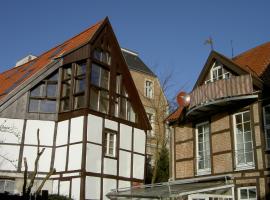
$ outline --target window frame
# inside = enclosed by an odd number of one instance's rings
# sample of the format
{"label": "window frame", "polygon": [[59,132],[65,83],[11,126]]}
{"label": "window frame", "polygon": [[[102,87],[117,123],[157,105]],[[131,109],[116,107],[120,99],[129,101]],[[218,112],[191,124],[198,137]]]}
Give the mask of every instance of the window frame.
{"label": "window frame", "polygon": [[[258,197],[257,192],[257,187],[255,186],[248,186],[246,187],[239,187],[237,190],[237,196],[239,200],[257,200],[257,195]],[[251,189],[255,189],[256,193],[256,197],[254,198],[249,198],[249,190]],[[248,194],[247,198],[243,199],[241,197],[241,190],[247,190],[247,196]]]}
{"label": "window frame", "polygon": [[[4,179],[0,179],[0,182],[4,182],[3,194],[5,192],[11,193],[9,194],[14,194],[15,192],[15,181],[14,180]],[[5,190],[7,186],[6,187],[7,183],[8,182],[13,184],[13,191],[9,191]]]}
{"label": "window frame", "polygon": [[[255,164],[254,149],[253,133],[252,128],[251,118],[251,114],[250,110],[246,110],[244,111],[238,112],[234,114],[233,115],[233,123],[234,139],[235,157],[234,162],[235,160],[236,171],[240,170],[253,169],[255,168]],[[250,120],[249,118],[251,139],[252,140],[248,141],[249,142],[251,142],[252,146],[252,155],[253,161],[251,162],[242,163],[238,164],[238,154],[237,156],[238,151],[237,144],[238,146],[237,139],[237,128],[235,127],[239,124],[236,124],[236,116],[241,114],[242,121],[241,122],[242,127],[244,127],[244,123],[243,118],[244,113],[246,113],[249,112],[249,114]],[[246,161],[246,156],[245,154],[247,153],[245,147],[246,140],[245,142],[243,138],[244,153],[243,152],[244,158]],[[242,135],[245,139],[245,135],[243,134],[247,133],[243,131]]]}
{"label": "window frame", "polygon": [[[104,157],[113,158],[117,158],[118,156],[117,148],[118,144],[118,135],[117,131],[112,130],[108,129],[105,129],[104,132],[104,138],[103,142],[104,150]],[[110,141],[110,135],[114,136],[113,137],[113,146],[111,147],[110,144],[111,144]],[[113,148],[113,154],[110,154],[110,148],[112,148]]]}
{"label": "window frame", "polygon": [[[149,79],[145,79],[144,84],[144,96],[150,99],[153,99],[154,97],[154,81],[153,81]],[[151,85],[147,86],[147,82],[151,83]]]}
{"label": "window frame", "polygon": [[[228,79],[233,75],[229,72],[230,71],[225,72],[223,64],[219,63],[217,63],[215,62],[212,66],[211,70],[210,71],[210,79],[206,80],[204,83],[206,84],[217,81],[217,80]],[[214,80],[214,71],[217,71],[217,76]],[[221,70],[221,75],[219,76],[218,74],[218,70]]]}
{"label": "window frame", "polygon": [[[212,169],[211,162],[211,154],[210,133],[210,125],[209,121],[207,121],[200,123],[196,124],[195,134],[196,136],[195,140],[196,142],[196,171],[197,175],[203,175],[210,174],[211,172],[211,167]],[[208,125],[208,138],[209,152],[209,156],[208,154],[204,160],[204,163],[208,161],[206,160],[208,157],[209,161],[209,167],[207,168],[199,169],[199,144],[198,135],[199,135],[198,131],[198,127],[202,126],[206,126],[204,125]],[[207,147],[203,146],[204,149],[207,149],[205,148]],[[203,143],[205,143],[205,140],[203,140]],[[202,134],[205,135],[205,132]],[[207,150],[202,150],[205,151]]]}
{"label": "window frame", "polygon": [[[268,152],[270,149],[270,143],[268,143],[267,131],[269,131],[270,133],[270,123],[268,124],[266,123],[267,119],[266,121],[266,115],[267,117],[265,109],[268,107],[270,108],[270,104],[269,104],[263,107],[263,120],[264,124],[265,140],[265,147]],[[270,118],[270,114],[269,112],[269,116]],[[269,139],[270,141],[270,137],[269,135]]]}

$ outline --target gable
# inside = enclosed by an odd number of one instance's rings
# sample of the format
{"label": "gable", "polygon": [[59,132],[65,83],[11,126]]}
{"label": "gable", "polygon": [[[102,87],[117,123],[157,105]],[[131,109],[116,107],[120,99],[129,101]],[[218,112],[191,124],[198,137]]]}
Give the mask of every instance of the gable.
{"label": "gable", "polygon": [[[30,77],[25,76],[26,80],[12,88],[7,97],[19,90],[21,95],[28,93],[27,107],[25,117],[34,117],[37,113],[41,116],[58,116],[56,119],[61,121],[71,117],[82,115],[88,113],[102,115],[107,118],[116,118],[124,122],[133,123],[138,127],[144,129],[149,129],[150,126],[145,112],[125,61],[122,54],[116,38],[108,20],[105,19],[89,40],[88,34],[81,38],[79,44],[72,41],[79,39],[75,37],[53,49],[59,51],[53,54],[55,58],[47,61],[57,63],[57,65],[45,65],[39,71],[35,68],[29,68],[38,71]],[[62,50],[68,45],[72,45],[77,47],[68,51]],[[13,99],[10,104],[20,97],[15,95],[8,99]],[[2,109],[8,107],[6,100]],[[37,58],[36,62],[45,57],[41,56],[41,58]],[[18,69],[23,70],[20,66]]]}

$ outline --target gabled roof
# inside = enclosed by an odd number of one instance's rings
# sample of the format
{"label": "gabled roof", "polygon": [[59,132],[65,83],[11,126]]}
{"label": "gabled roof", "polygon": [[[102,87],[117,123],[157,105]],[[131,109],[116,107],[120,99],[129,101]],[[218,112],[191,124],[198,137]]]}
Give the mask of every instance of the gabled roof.
{"label": "gabled roof", "polygon": [[128,66],[130,70],[133,70],[145,73],[151,76],[157,77],[156,76],[153,72],[140,58],[137,53],[127,49],[121,47],[122,53]]}
{"label": "gabled roof", "polygon": [[[268,42],[263,44],[244,52],[237,56],[231,59],[215,51],[212,51],[209,56],[195,84],[193,89],[200,85],[209,71],[213,60],[217,60],[225,65],[238,74],[243,74],[247,73],[251,74],[253,79],[253,83],[261,89],[263,82],[261,78],[269,66],[270,68],[270,42]],[[168,116],[167,121],[172,122],[176,121],[182,115],[183,108],[179,107],[173,113]]]}
{"label": "gabled roof", "polygon": [[35,74],[39,72],[58,58],[68,53],[73,51],[87,43],[91,40],[97,31],[107,20],[106,18],[77,35],[57,46],[42,54],[35,59],[31,61],[20,66],[14,67],[0,74],[0,81],[5,84],[1,84],[0,89],[0,100],[1,100],[10,93],[16,89],[16,88]]}

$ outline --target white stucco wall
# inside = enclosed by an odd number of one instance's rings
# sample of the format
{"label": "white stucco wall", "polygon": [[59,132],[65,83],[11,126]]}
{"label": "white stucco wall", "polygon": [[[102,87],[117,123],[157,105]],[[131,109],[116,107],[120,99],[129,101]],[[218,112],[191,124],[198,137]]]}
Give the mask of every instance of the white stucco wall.
{"label": "white stucco wall", "polygon": [[85,192],[85,198],[88,199],[100,199],[100,189],[101,179],[98,177],[92,177],[88,176],[86,177]]}
{"label": "white stucco wall", "polygon": [[102,151],[102,147],[100,145],[90,144],[88,142],[87,147],[87,156],[86,165],[86,169],[88,172],[101,173],[101,167]]}
{"label": "white stucco wall", "polygon": [[100,117],[92,115],[88,115],[87,133],[87,140],[90,142],[101,144],[102,144],[102,133],[103,127],[102,129],[103,123],[103,119]]}
{"label": "white stucco wall", "polygon": [[131,146],[132,136],[132,127],[128,126],[129,125],[120,124],[120,148],[128,150],[131,150],[132,144]]}

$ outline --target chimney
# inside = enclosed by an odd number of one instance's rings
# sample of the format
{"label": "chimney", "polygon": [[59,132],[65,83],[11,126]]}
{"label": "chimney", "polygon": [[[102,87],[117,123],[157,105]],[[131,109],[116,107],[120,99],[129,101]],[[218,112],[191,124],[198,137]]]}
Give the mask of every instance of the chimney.
{"label": "chimney", "polygon": [[30,55],[27,56],[23,58],[16,62],[16,66],[15,67],[21,66],[22,65],[30,61],[36,59],[34,58],[38,58],[35,56],[30,54]]}

